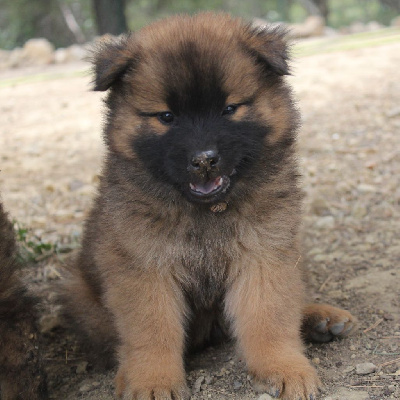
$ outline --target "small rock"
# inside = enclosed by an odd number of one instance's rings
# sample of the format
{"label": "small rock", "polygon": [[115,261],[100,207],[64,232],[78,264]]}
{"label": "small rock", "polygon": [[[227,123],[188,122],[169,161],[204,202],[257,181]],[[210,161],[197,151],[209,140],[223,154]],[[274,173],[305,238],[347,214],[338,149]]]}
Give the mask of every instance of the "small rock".
{"label": "small rock", "polygon": [[395,107],[397,108],[393,108],[386,113],[386,116],[389,118],[399,117],[400,115],[400,107]]}
{"label": "small rock", "polygon": [[74,44],[67,48],[68,56],[68,61],[81,61],[85,59],[88,55],[88,53],[85,47],[77,44]]}
{"label": "small rock", "polygon": [[243,386],[241,382],[237,381],[234,381],[234,385],[233,386],[234,390],[238,390]]}
{"label": "small rock", "polygon": [[257,400],[273,400],[273,398],[268,394],[261,394],[263,395],[259,396]]}
{"label": "small rock", "polygon": [[87,372],[88,361],[83,361],[79,363],[76,368],[76,374],[82,374]]}
{"label": "small rock", "polygon": [[361,205],[358,205],[353,209],[352,214],[353,216],[358,219],[362,219],[364,217],[368,214],[368,211],[366,207]]}
{"label": "small rock", "polygon": [[68,61],[68,51],[64,48],[58,48],[54,53],[54,59],[56,64],[64,63]]}
{"label": "small rock", "polygon": [[365,391],[354,391],[347,388],[345,388],[341,387],[336,390],[336,392],[328,397],[324,397],[323,400],[366,400],[370,399],[369,394]]}
{"label": "small rock", "polygon": [[379,30],[383,28],[383,25],[382,25],[376,21],[371,21],[367,23],[366,26],[369,32],[370,31],[375,31]]}
{"label": "small rock", "polygon": [[72,180],[69,184],[68,186],[69,190],[73,192],[79,189],[85,185],[84,182],[83,182],[79,180]]}
{"label": "small rock", "polygon": [[377,370],[377,366],[372,363],[362,363],[356,365],[356,374],[361,375],[367,375],[372,373],[376,371]]}
{"label": "small rock", "polygon": [[10,53],[8,60],[8,67],[13,68],[18,67],[23,64],[26,56],[24,50],[18,47],[13,49]]}
{"label": "small rock", "polygon": [[317,357],[316,357],[312,359],[312,363],[316,365],[319,365],[320,363],[320,359]]}
{"label": "small rock", "polygon": [[342,298],[343,300],[343,291],[341,290],[333,290],[328,292],[328,295],[333,298]]}
{"label": "small rock", "polygon": [[330,210],[329,205],[325,199],[321,197],[318,197],[313,199],[310,205],[310,211],[314,214],[319,216],[323,216],[329,214]]}
{"label": "small rock", "polygon": [[349,367],[346,367],[343,371],[344,374],[348,374],[355,370],[355,367],[351,366],[347,366]]}
{"label": "small rock", "polygon": [[199,393],[201,390],[201,386],[203,383],[205,379],[205,377],[203,376],[199,376],[201,377],[197,378],[193,386],[192,390],[193,394]]}
{"label": "small rock", "polygon": [[357,188],[359,192],[364,193],[369,193],[376,192],[377,190],[375,186],[367,184],[359,184]]}
{"label": "small rock", "polygon": [[324,229],[330,229],[334,228],[335,224],[335,221],[333,216],[323,216],[325,217],[318,218],[315,224],[316,226],[316,227]]}
{"label": "small rock", "polygon": [[212,384],[214,380],[214,378],[210,375],[209,375],[205,377],[205,383],[208,385]]}
{"label": "small rock", "polygon": [[41,38],[35,38],[33,39],[29,39],[25,44],[23,48],[25,57],[31,62],[37,65],[45,65],[54,62],[54,47],[47,39]]}
{"label": "small rock", "polygon": [[85,393],[90,391],[93,388],[92,385],[88,384],[83,384],[85,385],[80,386],[79,390],[81,393]]}
{"label": "small rock", "polygon": [[305,20],[303,24],[293,24],[289,26],[289,35],[294,38],[303,38],[319,36],[323,34],[325,26],[325,21],[323,17],[315,15],[311,15]]}

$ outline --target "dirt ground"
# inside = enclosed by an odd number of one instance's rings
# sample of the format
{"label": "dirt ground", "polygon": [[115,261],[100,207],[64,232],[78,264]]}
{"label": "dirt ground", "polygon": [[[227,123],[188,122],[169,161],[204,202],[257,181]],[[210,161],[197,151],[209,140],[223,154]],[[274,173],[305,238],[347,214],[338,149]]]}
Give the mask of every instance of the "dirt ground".
{"label": "dirt ground", "polygon": [[[294,76],[289,78],[294,87],[303,116],[303,125],[299,137],[299,151],[306,199],[304,211],[304,261],[310,268],[310,285],[315,300],[350,309],[359,319],[359,328],[354,335],[344,340],[323,345],[308,345],[307,354],[315,365],[324,383],[321,399],[329,400],[400,399],[400,71],[400,38],[397,43],[303,57],[294,61]],[[103,155],[101,101],[104,95],[90,91],[90,75],[81,72],[89,67],[83,63],[73,65],[4,72],[0,73],[0,190],[5,206],[20,227],[30,228],[28,234],[34,244],[25,239],[27,248],[38,251],[41,244],[54,244],[50,254],[38,255],[26,268],[33,286],[43,297],[45,304],[40,326],[43,338],[51,399],[80,399],[103,400],[113,398],[113,371],[106,373],[97,372],[75,340],[60,324],[52,286],[59,277],[59,267],[79,242],[83,222],[94,194]],[[206,350],[188,363],[188,384],[193,390],[193,399],[270,399],[254,393],[242,360],[236,356],[231,345]],[[361,363],[374,363],[375,371],[361,376],[359,369]]]}

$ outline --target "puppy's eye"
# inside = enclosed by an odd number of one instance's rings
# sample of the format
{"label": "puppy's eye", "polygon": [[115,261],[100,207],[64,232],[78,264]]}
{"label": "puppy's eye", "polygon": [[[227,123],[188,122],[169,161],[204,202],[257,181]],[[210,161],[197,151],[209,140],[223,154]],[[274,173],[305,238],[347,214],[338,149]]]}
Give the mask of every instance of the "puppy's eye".
{"label": "puppy's eye", "polygon": [[171,124],[174,120],[174,114],[168,111],[166,112],[161,112],[157,114],[157,116],[160,122],[164,124]]}
{"label": "puppy's eye", "polygon": [[232,104],[230,105],[229,105],[223,110],[222,115],[230,115],[235,113],[238,107],[238,105]]}

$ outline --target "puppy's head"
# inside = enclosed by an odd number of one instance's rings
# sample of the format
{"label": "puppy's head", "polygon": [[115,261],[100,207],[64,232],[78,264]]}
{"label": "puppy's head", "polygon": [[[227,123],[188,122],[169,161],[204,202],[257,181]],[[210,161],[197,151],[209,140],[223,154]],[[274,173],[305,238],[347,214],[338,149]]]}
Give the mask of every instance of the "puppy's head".
{"label": "puppy's head", "polygon": [[109,90],[106,137],[110,152],[127,160],[140,161],[142,167],[151,174],[155,183],[167,184],[184,195],[190,202],[211,203],[229,199],[242,187],[248,191],[258,178],[273,174],[282,156],[281,149],[292,144],[296,118],[289,92],[281,76],[288,74],[288,55],[283,31],[279,29],[256,29],[238,19],[222,14],[203,13],[192,17],[179,16],[160,21],[118,41],[102,43],[94,56],[95,78],[95,90]]}

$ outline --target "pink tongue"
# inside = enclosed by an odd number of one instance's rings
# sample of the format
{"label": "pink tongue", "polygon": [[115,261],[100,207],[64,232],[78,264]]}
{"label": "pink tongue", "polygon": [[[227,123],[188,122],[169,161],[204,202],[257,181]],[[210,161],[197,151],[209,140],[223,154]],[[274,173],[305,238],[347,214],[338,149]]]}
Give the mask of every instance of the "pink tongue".
{"label": "pink tongue", "polygon": [[209,194],[220,186],[220,176],[213,181],[209,181],[204,183],[194,184],[196,185],[191,185],[194,190],[203,194]]}

